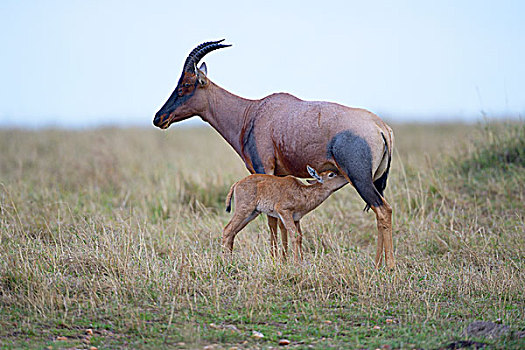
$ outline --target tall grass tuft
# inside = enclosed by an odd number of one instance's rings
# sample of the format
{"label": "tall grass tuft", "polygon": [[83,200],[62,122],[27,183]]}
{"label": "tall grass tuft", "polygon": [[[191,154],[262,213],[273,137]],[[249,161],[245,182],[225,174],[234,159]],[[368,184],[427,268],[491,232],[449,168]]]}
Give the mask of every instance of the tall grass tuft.
{"label": "tall grass tuft", "polygon": [[525,195],[525,188],[523,184],[525,180],[525,122],[485,122],[477,127],[475,135],[467,145],[468,149],[461,153],[451,157],[450,165],[446,169],[452,174],[448,179],[450,186],[463,196],[469,196],[471,204],[478,204],[487,215],[496,207],[510,215],[517,210],[523,211],[525,207],[523,203]]}
{"label": "tall grass tuft", "polygon": [[465,156],[463,154],[455,158],[455,165],[459,167],[464,174],[481,171],[485,169],[498,169],[504,171],[511,170],[515,167],[525,168],[525,123],[517,122],[508,122],[504,123],[486,122],[479,128],[481,131],[471,144],[472,150]]}

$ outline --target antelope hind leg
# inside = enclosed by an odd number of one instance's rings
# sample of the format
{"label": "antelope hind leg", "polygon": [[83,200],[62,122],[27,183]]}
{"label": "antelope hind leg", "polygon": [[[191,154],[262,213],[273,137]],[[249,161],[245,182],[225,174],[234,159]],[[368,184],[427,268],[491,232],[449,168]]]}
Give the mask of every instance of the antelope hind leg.
{"label": "antelope hind leg", "polygon": [[377,222],[378,234],[378,245],[376,253],[376,264],[378,267],[381,262],[381,246],[385,247],[384,248],[386,265],[389,269],[393,269],[395,266],[395,261],[393,253],[392,226],[392,210],[389,204],[383,199],[383,205],[371,207],[375,213]]}

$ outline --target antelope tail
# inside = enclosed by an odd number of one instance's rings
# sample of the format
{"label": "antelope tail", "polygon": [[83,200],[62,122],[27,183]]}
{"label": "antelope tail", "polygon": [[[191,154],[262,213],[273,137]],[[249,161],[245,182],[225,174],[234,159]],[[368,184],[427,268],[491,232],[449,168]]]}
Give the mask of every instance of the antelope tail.
{"label": "antelope tail", "polygon": [[225,205],[226,203],[226,212],[230,212],[231,210],[231,200],[233,195],[234,189],[237,183],[234,183],[231,187],[227,195]]}

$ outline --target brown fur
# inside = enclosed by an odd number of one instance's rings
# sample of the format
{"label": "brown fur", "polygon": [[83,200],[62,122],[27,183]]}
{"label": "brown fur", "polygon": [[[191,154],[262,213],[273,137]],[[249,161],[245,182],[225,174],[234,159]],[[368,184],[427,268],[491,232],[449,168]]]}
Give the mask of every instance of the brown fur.
{"label": "brown fur", "polygon": [[[352,108],[330,102],[304,101],[285,93],[277,93],[258,100],[249,100],[235,95],[220,87],[209,80],[203,71],[197,69],[196,74],[185,72],[181,80],[192,86],[186,93],[194,95],[167,115],[159,110],[159,117],[155,119],[155,125],[165,129],[171,124],[197,115],[216,129],[240,156],[251,173],[261,172],[278,176],[290,175],[301,177],[308,177],[305,165],[309,164],[319,171],[336,170],[351,180],[333,158],[327,156],[327,146],[337,133],[348,131],[366,141],[370,148],[372,168],[371,180],[376,181],[388,170],[387,165],[392,154],[394,138],[391,128],[376,115],[364,109]],[[384,249],[386,263],[389,268],[394,268],[391,217],[391,207],[381,195],[382,204],[372,206],[378,224],[378,242],[376,258],[376,266],[380,265],[382,260],[381,253]],[[270,230],[276,226],[273,219],[269,219]],[[246,147],[246,138],[251,142],[250,147]],[[258,160],[260,167],[255,169]],[[196,78],[200,82],[195,85]]]}
{"label": "brown fur", "polygon": [[320,174],[323,183],[318,182],[308,186],[292,176],[280,177],[262,174],[251,175],[233,184],[226,198],[226,206],[230,208],[232,195],[234,199],[235,209],[234,215],[223,231],[223,244],[232,252],[235,235],[260,213],[267,214],[269,218],[272,254],[276,257],[276,246],[277,224],[279,220],[283,243],[283,257],[286,257],[288,234],[296,233],[292,236],[295,256],[297,260],[302,256],[302,234],[299,223],[301,218],[321,204],[328,196],[346,184],[346,178],[331,171],[327,171]]}

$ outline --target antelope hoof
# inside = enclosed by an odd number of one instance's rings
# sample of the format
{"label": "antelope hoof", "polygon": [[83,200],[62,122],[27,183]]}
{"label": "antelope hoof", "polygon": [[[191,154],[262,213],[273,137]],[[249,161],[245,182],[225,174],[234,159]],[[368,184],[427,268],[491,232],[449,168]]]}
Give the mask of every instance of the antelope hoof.
{"label": "antelope hoof", "polygon": [[386,263],[387,267],[389,270],[393,270],[394,269],[396,264],[394,259],[389,259]]}

